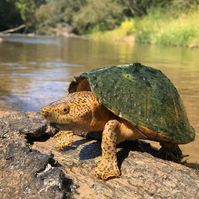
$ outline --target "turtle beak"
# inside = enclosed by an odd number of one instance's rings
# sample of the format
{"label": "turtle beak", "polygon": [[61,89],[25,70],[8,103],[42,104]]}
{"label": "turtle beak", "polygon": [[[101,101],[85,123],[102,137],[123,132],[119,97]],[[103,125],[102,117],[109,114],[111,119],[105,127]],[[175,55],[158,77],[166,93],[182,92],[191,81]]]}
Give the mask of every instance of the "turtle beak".
{"label": "turtle beak", "polygon": [[50,123],[50,127],[51,126],[56,129],[59,127],[55,124],[57,123]]}

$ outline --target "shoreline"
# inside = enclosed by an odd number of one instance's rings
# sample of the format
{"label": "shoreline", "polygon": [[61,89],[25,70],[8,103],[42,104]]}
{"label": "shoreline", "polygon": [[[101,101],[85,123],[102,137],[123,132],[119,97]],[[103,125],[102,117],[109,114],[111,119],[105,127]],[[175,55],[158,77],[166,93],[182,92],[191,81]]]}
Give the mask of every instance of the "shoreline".
{"label": "shoreline", "polygon": [[[102,34],[101,36],[96,36],[97,33],[88,34],[84,35],[79,35],[71,33],[67,35],[50,35],[46,34],[46,35],[41,34],[43,35],[32,33],[26,33],[28,34],[20,33],[11,33],[7,34],[0,34],[0,43],[4,42],[5,41],[9,41],[9,38],[14,37],[22,37],[33,38],[40,37],[45,39],[46,38],[57,38],[55,39],[64,38],[78,38],[83,39],[100,42],[107,42],[111,43],[116,42],[123,42],[131,46],[132,46],[136,43],[138,44],[142,44],[154,46],[173,47],[185,47],[191,49],[197,49],[199,48],[199,44],[191,44],[182,46],[174,45],[161,45],[155,44],[148,42],[140,42],[136,41],[136,36],[135,34],[125,35],[121,37],[111,37],[111,34],[109,38],[108,38]],[[106,35],[106,30],[105,33]],[[109,32],[108,30],[107,32]]]}

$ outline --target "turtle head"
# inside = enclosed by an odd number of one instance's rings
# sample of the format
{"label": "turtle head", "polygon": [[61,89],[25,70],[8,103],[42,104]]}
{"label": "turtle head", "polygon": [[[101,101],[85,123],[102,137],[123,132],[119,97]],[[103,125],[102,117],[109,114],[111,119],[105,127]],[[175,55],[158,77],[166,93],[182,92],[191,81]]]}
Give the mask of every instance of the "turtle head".
{"label": "turtle head", "polygon": [[71,130],[75,129],[79,127],[88,125],[90,121],[92,118],[92,107],[88,106],[88,98],[84,95],[80,93],[75,93],[73,94],[69,94],[64,98],[61,99],[46,106],[41,109],[41,113],[50,123],[54,125],[60,129]]}
{"label": "turtle head", "polygon": [[70,119],[69,115],[70,109],[70,105],[67,103],[58,103],[58,101],[56,101],[46,106],[41,109],[41,114],[51,123],[57,123],[61,124],[63,123],[65,124],[71,122]]}

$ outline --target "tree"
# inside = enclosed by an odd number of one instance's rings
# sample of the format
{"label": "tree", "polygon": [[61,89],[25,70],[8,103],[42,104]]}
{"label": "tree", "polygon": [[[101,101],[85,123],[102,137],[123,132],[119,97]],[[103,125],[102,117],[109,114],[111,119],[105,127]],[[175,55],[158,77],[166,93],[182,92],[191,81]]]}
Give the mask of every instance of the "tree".
{"label": "tree", "polygon": [[36,11],[40,6],[46,2],[45,0],[15,0],[15,3],[16,7],[19,11],[22,19],[26,25],[26,28],[34,28],[35,24],[36,24],[36,20],[35,15]]}
{"label": "tree", "polygon": [[72,24],[75,29],[77,33],[83,33],[91,31],[93,28],[97,28],[99,30],[107,30],[112,29],[119,25],[122,20],[124,17],[122,13],[123,11],[123,7],[115,1],[113,0],[102,0],[98,1],[88,0],[85,6],[81,7],[78,13],[73,17]]}
{"label": "tree", "polygon": [[146,15],[151,8],[156,7],[165,7],[173,1],[163,0],[118,0],[118,2],[124,6],[124,15],[130,17],[140,17]]}
{"label": "tree", "polygon": [[49,33],[52,31],[49,29],[55,28],[59,25],[71,25],[73,20],[73,17],[78,14],[79,11],[81,7],[83,7],[86,1],[87,0],[48,0],[48,2],[47,3],[42,5],[37,9],[36,13],[37,29],[39,33],[43,33],[47,32]]}
{"label": "tree", "polygon": [[14,27],[19,25],[23,22],[22,21],[19,11],[16,9],[15,5],[15,2],[11,0],[1,0],[0,3],[0,31]]}

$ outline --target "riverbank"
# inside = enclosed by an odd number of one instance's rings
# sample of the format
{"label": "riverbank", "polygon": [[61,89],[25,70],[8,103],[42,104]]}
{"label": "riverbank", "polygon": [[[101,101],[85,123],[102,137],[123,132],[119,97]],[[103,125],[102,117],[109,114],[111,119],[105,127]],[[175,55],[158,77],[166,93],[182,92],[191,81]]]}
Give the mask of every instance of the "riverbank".
{"label": "riverbank", "polygon": [[198,0],[189,0],[185,1],[181,0],[173,0],[169,1],[165,0],[159,1],[151,1],[147,0],[139,1],[104,0],[98,1],[61,1],[63,0],[41,1],[34,0],[32,1],[23,1],[3,2],[1,5],[0,16],[2,19],[0,25],[0,31],[3,32],[12,31],[17,29],[21,33],[33,33],[37,35],[48,35],[68,37],[71,33],[83,36],[86,35],[92,39],[113,41],[118,40],[127,41],[131,44],[135,42],[167,46],[188,46],[192,48],[199,46],[199,27],[198,23],[199,17],[199,4]]}
{"label": "riverbank", "polygon": [[[54,37],[78,37],[90,39],[90,40],[112,42],[119,41],[126,42],[131,45],[135,43],[147,44],[161,46],[174,46],[181,47],[198,48],[199,46],[199,9],[191,10],[184,12],[180,12],[175,10],[167,9],[157,9],[151,10],[148,14],[143,16],[144,17],[126,18],[121,24],[121,25],[112,30],[99,31],[99,29],[95,27],[88,33],[83,33],[82,35],[74,34],[72,27],[68,26],[54,28],[50,27],[43,32],[42,35],[50,35]],[[5,37],[13,34],[0,34],[0,41],[3,41]],[[33,33],[29,33],[28,36],[36,36],[37,34]]]}
{"label": "riverbank", "polygon": [[134,43],[134,42],[141,43],[145,43],[154,45],[169,46],[177,46],[188,47],[192,48],[199,47],[199,14],[198,10],[178,14],[176,13],[164,10],[156,9],[157,10],[152,10],[149,14],[141,18],[137,18],[125,20],[119,27],[113,30],[109,31],[97,31],[99,32],[94,31],[88,35],[87,34],[88,38],[99,41],[103,40],[108,41],[126,41]]}

